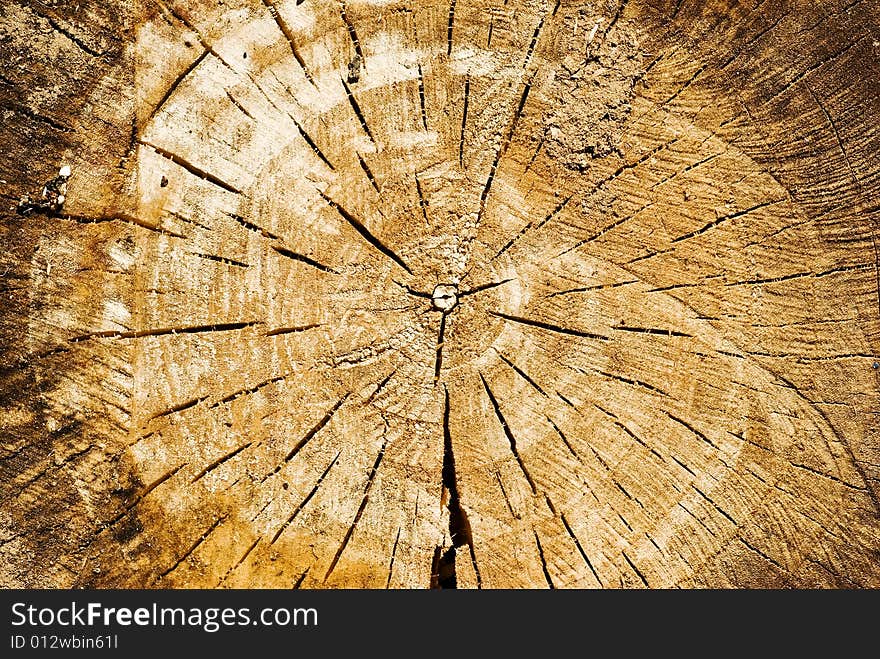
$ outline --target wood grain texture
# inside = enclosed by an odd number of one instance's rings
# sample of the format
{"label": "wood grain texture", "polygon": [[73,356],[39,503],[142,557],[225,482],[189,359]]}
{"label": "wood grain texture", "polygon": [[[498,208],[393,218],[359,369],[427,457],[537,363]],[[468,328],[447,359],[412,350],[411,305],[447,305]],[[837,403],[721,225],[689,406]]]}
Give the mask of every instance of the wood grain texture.
{"label": "wood grain texture", "polygon": [[[67,5],[13,0],[3,6],[0,49],[2,241],[0,413],[0,581],[4,586],[401,588],[788,587],[880,587],[880,395],[880,234],[880,7],[877,2],[574,0],[155,0]],[[72,170],[61,208],[22,206],[22,195],[35,199],[65,164]]]}

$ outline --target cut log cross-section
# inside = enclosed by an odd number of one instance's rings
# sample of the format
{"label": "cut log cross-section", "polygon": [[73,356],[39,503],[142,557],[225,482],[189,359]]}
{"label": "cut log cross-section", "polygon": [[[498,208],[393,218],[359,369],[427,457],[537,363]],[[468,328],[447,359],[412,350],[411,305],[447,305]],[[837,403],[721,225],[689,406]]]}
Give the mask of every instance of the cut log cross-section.
{"label": "cut log cross-section", "polygon": [[[8,114],[46,144],[30,168],[21,154],[2,172],[13,210],[5,212],[3,302],[2,523],[4,585],[163,587],[573,588],[581,587],[879,587],[880,369],[880,180],[880,7],[877,2],[741,2],[502,0],[148,0],[113,17],[89,2],[82,16],[21,1],[10,14],[22,32],[48,26],[62,43],[29,45],[31,71],[9,66],[0,79]],[[33,91],[71,49],[75,101]],[[9,152],[28,132],[2,130]]]}

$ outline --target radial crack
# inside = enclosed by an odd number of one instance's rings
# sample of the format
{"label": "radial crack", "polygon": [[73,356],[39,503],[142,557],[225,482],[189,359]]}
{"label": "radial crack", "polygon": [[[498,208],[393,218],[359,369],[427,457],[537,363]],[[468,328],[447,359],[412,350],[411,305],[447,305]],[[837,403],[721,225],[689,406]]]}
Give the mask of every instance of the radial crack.
{"label": "radial crack", "polygon": [[369,500],[369,494],[372,487],[378,470],[385,452],[388,442],[387,437],[384,441],[370,472],[368,478],[367,482],[364,488],[362,500],[350,527],[344,537],[342,542],[330,564],[324,578],[324,583],[329,578],[348,544]]}
{"label": "radial crack", "polygon": [[534,495],[537,495],[537,490],[536,485],[525,465],[518,451],[516,440],[501,410],[498,402],[482,373],[479,375],[485,390],[488,396],[496,416],[501,425],[505,435],[507,437],[511,451],[527,481]]}
{"label": "radial crack", "polygon": [[332,468],[336,463],[342,451],[338,451],[334,457],[322,473],[311,490],[301,502],[297,506],[288,518],[275,534],[270,542],[270,545],[275,543],[278,539],[294,520],[297,516],[313,497]]}
{"label": "radial crack", "polygon": [[410,275],[412,272],[408,265],[392,250],[383,243],[368,230],[365,225],[356,218],[339,204],[321,191],[319,189],[318,192],[328,205],[332,208],[362,236],[370,245],[389,258],[402,268]]}
{"label": "radial crack", "polygon": [[325,272],[339,275],[341,272],[301,254],[295,252],[286,248],[276,245],[272,245],[272,249],[281,255],[293,260],[295,260]]}
{"label": "radial crack", "polygon": [[289,463],[308,442],[313,438],[328,424],[339,409],[346,401],[351,394],[346,392],[325,414],[290,450],[281,463],[277,465],[275,469],[262,478],[261,482],[263,482],[281,470],[285,464]]}
{"label": "radial crack", "polygon": [[442,547],[437,546],[432,573],[432,586],[439,588],[457,588],[456,563],[457,548],[468,546],[479,589],[482,583],[475,556],[471,527],[466,513],[461,503],[450,426],[450,400],[448,390],[444,384],[443,434],[444,441],[443,462],[441,474],[444,498],[449,517],[448,527],[451,546],[444,553]]}
{"label": "radial crack", "polygon": [[263,4],[267,7],[278,27],[287,41],[291,50],[293,56],[299,65],[308,81],[317,88],[317,86],[296,45],[293,33],[288,25],[281,16],[276,6],[275,0],[263,0]]}
{"label": "radial crack", "polygon": [[137,140],[140,144],[152,149],[158,154],[166,158],[189,172],[195,176],[211,183],[227,191],[237,195],[241,195],[241,190],[216,176],[206,171],[179,155],[143,140]]}
{"label": "radial crack", "polygon": [[442,351],[444,343],[444,337],[447,315],[448,315],[445,311],[441,316],[436,346],[434,374],[434,381],[435,385],[439,381],[442,364]]}
{"label": "radial crack", "polygon": [[536,320],[519,317],[500,312],[489,311],[490,315],[494,316],[513,322],[542,329],[553,332],[567,335],[604,341],[611,341],[611,337],[597,334],[575,329],[567,328]]}

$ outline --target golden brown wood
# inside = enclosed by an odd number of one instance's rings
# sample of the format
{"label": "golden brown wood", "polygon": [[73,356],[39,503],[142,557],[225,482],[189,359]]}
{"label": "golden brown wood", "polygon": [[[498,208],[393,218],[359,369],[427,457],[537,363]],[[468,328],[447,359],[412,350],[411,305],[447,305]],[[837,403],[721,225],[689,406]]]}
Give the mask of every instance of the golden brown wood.
{"label": "golden brown wood", "polygon": [[843,1],[481,0],[144,0],[143,4],[82,2],[79,8],[18,0],[4,4],[0,61],[3,220],[0,581],[4,586],[191,587],[880,587],[878,209],[880,205],[880,3]]}

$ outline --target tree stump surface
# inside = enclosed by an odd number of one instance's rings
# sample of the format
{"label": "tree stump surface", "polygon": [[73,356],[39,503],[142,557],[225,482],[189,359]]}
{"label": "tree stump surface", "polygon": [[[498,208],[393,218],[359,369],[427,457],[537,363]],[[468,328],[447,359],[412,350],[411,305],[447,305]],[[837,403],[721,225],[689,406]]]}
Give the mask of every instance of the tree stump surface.
{"label": "tree stump surface", "polygon": [[66,3],[10,0],[0,8],[0,191],[3,201],[0,301],[0,584],[9,587],[296,587],[309,588],[880,587],[880,296],[880,1],[517,0],[158,0]]}

